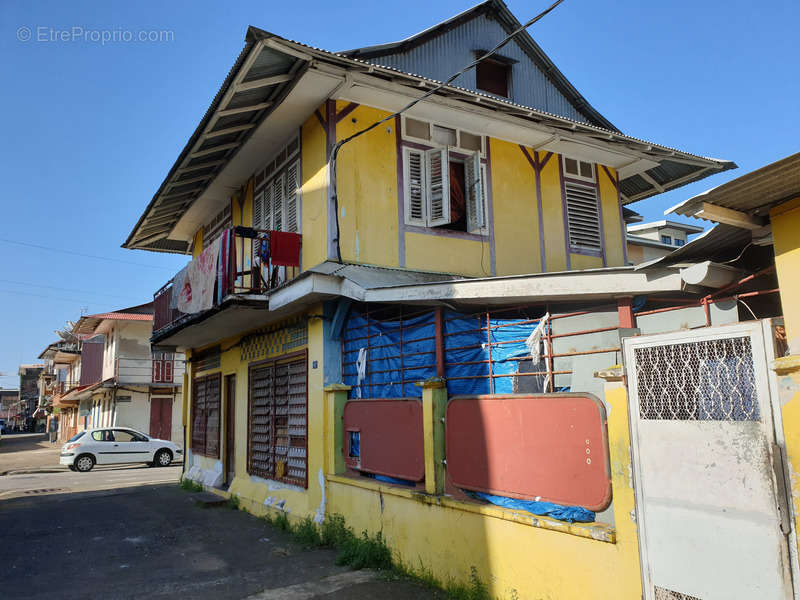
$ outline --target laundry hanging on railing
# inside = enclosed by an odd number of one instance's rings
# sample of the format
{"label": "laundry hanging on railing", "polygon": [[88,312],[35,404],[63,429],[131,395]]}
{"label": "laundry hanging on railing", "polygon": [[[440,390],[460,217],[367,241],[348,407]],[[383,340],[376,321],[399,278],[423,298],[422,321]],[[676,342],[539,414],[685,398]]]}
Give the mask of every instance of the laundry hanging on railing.
{"label": "laundry hanging on railing", "polygon": [[235,282],[232,278],[236,278],[236,251],[234,229],[226,229],[221,233],[217,269],[216,302],[218,305],[229,294],[233,293],[233,287]]}
{"label": "laundry hanging on railing", "polygon": [[221,238],[217,238],[194,259],[187,266],[183,284],[179,292],[177,307],[181,312],[193,314],[213,307],[214,303],[214,292],[216,280],[218,258]]}
{"label": "laundry hanging on railing", "polygon": [[272,266],[281,266],[300,267],[300,262],[301,236],[297,233],[290,232],[270,231],[270,257]]}

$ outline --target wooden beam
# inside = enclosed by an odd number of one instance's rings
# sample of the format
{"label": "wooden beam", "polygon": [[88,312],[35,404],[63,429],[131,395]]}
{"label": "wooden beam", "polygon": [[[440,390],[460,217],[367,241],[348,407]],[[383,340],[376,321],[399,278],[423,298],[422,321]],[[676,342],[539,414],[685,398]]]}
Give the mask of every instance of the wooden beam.
{"label": "wooden beam", "polygon": [[209,132],[203,135],[207,138],[212,138],[224,135],[248,130],[256,126],[254,123],[250,123],[226,128]]}
{"label": "wooden beam", "polygon": [[233,142],[235,143],[230,143],[221,145],[211,148],[194,152],[190,155],[193,157],[199,157],[209,155],[220,151],[227,150],[238,147],[240,143]]}
{"label": "wooden beam", "polygon": [[765,219],[752,216],[744,212],[712,204],[707,202],[703,202],[699,211],[694,214],[695,217],[701,218],[716,222],[725,224],[744,229],[753,230],[761,229],[766,223]]}
{"label": "wooden beam", "polygon": [[255,112],[269,107],[274,103],[270,102],[262,102],[257,104],[234,108],[227,108],[216,113],[218,117],[223,117],[235,115],[247,112]]}
{"label": "wooden beam", "polygon": [[196,177],[182,180],[174,180],[167,184],[166,188],[174,187],[187,184],[199,182],[207,180],[212,175],[208,174],[210,175],[200,176]]}
{"label": "wooden beam", "polygon": [[247,91],[264,87],[275,85],[286,82],[292,79],[294,75],[288,74],[277,75],[255,80],[240,83],[236,85],[236,91],[239,92]]}
{"label": "wooden beam", "polygon": [[183,167],[177,170],[177,173],[182,173],[194,171],[217,166],[225,163],[227,161],[221,160],[212,161],[198,164],[193,166]]}
{"label": "wooden beam", "polygon": [[659,193],[663,193],[665,190],[663,186],[656,181],[653,177],[646,173],[646,171],[643,171],[637,174],[644,179],[654,187]]}

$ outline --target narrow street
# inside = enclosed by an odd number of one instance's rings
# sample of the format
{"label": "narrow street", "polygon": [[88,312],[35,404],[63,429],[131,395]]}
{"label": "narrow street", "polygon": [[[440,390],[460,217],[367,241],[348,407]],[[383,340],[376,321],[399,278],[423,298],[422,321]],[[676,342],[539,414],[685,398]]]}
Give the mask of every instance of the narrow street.
{"label": "narrow street", "polygon": [[[387,581],[374,571],[354,571],[335,565],[335,551],[325,549],[303,550],[289,535],[244,512],[223,507],[203,508],[196,501],[196,495],[178,487],[181,465],[155,469],[137,465],[97,467],[89,473],[77,473],[57,468],[58,448],[42,447],[41,434],[6,436],[0,444],[0,471],[13,473],[0,476],[0,564],[4,565],[1,597],[6,598],[46,599],[115,598],[188,598],[268,600],[326,598],[330,600],[369,599],[407,600],[443,597],[408,581]],[[52,586],[58,581],[57,594]]]}

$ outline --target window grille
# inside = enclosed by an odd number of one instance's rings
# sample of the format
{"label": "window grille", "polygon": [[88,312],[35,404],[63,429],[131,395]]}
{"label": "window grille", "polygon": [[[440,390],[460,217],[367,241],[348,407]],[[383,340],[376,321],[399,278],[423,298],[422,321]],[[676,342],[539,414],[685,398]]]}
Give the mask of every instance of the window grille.
{"label": "window grille", "polygon": [[290,358],[286,356],[252,365],[250,369],[248,473],[265,478],[307,487],[307,357],[305,351]]}
{"label": "window grille", "polygon": [[192,428],[191,439],[193,452],[205,456],[219,458],[220,439],[219,434],[221,387],[221,374],[217,373],[203,377],[194,378],[192,384]]}
{"label": "window grille", "polygon": [[760,416],[750,338],[745,336],[666,345],[635,348],[634,355],[638,400],[641,419],[656,420],[759,421]]}
{"label": "window grille", "polygon": [[702,600],[701,598],[678,592],[657,586],[654,587],[655,596],[655,600]]}

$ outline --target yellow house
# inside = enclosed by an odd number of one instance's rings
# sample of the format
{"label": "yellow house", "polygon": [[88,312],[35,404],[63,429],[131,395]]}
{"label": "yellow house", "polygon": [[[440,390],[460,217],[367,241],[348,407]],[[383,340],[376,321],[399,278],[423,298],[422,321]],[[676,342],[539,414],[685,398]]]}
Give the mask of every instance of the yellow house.
{"label": "yellow house", "polygon": [[[187,360],[183,422],[186,434],[185,476],[238,499],[251,512],[284,511],[293,519],[340,513],[356,530],[381,531],[398,559],[447,579],[468,580],[472,569],[497,597],[640,598],[642,590],[631,467],[627,396],[619,383],[605,383],[593,374],[621,361],[624,331],[667,331],[699,318],[707,325],[739,321],[736,313],[723,303],[708,302],[659,316],[662,307],[677,297],[702,298],[715,284],[688,289],[676,270],[637,271],[627,265],[623,205],[736,166],[732,163],[694,155],[624,135],[591,107],[525,31],[448,86],[439,83],[521,26],[500,0],[490,0],[403,42],[333,54],[250,27],[244,48],[199,125],[124,244],[126,248],[192,254],[192,262],[155,294],[156,312],[152,342],[161,352],[185,351]],[[512,503],[541,501],[593,512],[581,523],[555,509],[535,516]],[[525,435],[536,422],[545,446]],[[505,409],[523,426],[502,420]]]}

